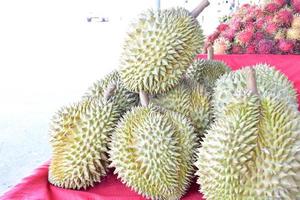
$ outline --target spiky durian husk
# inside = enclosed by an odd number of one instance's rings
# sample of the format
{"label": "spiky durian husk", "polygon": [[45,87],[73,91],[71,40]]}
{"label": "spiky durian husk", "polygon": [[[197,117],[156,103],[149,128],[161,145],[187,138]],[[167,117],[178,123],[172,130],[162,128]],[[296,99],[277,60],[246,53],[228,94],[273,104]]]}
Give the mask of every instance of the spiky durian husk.
{"label": "spiky durian husk", "polygon": [[202,146],[199,150],[197,157],[197,161],[195,164],[198,169],[196,173],[199,177],[197,182],[201,185],[200,191],[202,192],[207,200],[238,200],[251,199],[248,194],[252,193],[244,186],[248,178],[249,170],[248,166],[255,152],[256,143],[258,130],[257,126],[259,118],[259,106],[260,106],[258,97],[249,93],[241,93],[235,95],[235,99],[227,105],[225,113],[223,117],[217,119],[208,131],[206,137],[203,139]]}
{"label": "spiky durian husk", "polygon": [[111,167],[115,167],[115,171],[122,182],[144,196],[153,199],[179,199],[184,193],[188,187],[192,176],[193,170],[192,164],[195,159],[195,151],[197,144],[197,140],[192,126],[189,120],[181,114],[166,110],[160,110],[156,107],[150,105],[146,107],[136,107],[126,114],[120,122],[113,135],[111,140],[109,153],[111,162]]}
{"label": "spiky durian husk", "polygon": [[234,101],[239,103],[230,103],[226,106],[226,110],[224,115],[216,120],[216,122],[208,132],[209,133],[202,143],[202,148],[199,149],[198,158],[196,165],[198,169],[197,174],[199,177],[198,181],[201,185],[201,190],[204,194],[207,200],[215,199],[222,200],[267,199],[281,199],[294,200],[300,198],[300,115],[299,111],[294,109],[289,103],[282,99],[280,95],[269,94],[261,97],[259,102],[257,96],[250,95],[242,101],[235,97]]}
{"label": "spiky durian husk", "polygon": [[225,63],[218,61],[212,60],[196,59],[188,69],[187,73],[187,77],[192,78],[190,79],[195,80],[199,83],[202,84],[206,87],[208,91],[212,91],[213,88],[217,79],[224,74],[230,72],[231,70]]}
{"label": "spiky durian husk", "polygon": [[53,184],[60,187],[74,189],[85,189],[100,181],[102,177],[106,175],[108,164],[108,159],[106,154],[107,150],[107,144],[109,140],[109,136],[115,127],[120,116],[120,109],[111,101],[105,101],[98,99],[89,99],[72,106],[63,108],[52,118],[50,129],[50,141],[52,148],[52,158],[49,170],[49,181]]}
{"label": "spiky durian husk", "polygon": [[[257,83],[258,91],[260,95],[266,95],[276,93],[278,94],[288,102],[292,104],[296,110],[298,108],[297,101],[297,94],[292,84],[284,74],[269,65],[265,64],[259,64],[253,67],[256,71]],[[213,113],[215,117],[223,114],[226,104],[232,100],[234,92],[237,90],[241,90],[246,89],[246,79],[248,67],[242,69],[228,73],[219,78],[216,82],[216,86],[214,90],[212,101]]]}
{"label": "spiky durian husk", "polygon": [[110,85],[114,84],[116,87],[113,93],[109,99],[109,100],[114,101],[116,106],[118,106],[121,110],[121,112],[124,112],[130,108],[138,104],[138,94],[130,92],[125,88],[123,83],[122,82],[119,74],[117,71],[113,71],[102,79],[94,83],[88,90],[83,97],[83,99],[96,98],[103,98],[105,91]]}
{"label": "spiky durian husk", "polygon": [[280,199],[291,200],[300,199],[300,119],[300,113],[276,94],[277,95],[269,95],[261,99],[261,112],[259,126],[259,134],[257,140],[256,152],[255,157],[255,161],[249,177],[247,185],[253,186],[254,192],[251,196],[256,197],[255,199]]}
{"label": "spiky durian husk", "polygon": [[194,81],[185,79],[180,84],[170,91],[165,94],[159,95],[151,99],[151,102],[156,105],[160,106],[166,109],[172,110],[183,114],[189,118],[192,122],[199,137],[202,137],[206,128],[211,120],[211,113],[210,94],[206,90],[203,85],[199,84]]}
{"label": "spiky durian husk", "polygon": [[140,15],[138,19],[131,25],[131,29],[127,35],[123,47],[123,51],[121,55],[120,74],[125,85],[128,89],[135,92],[144,91],[151,94],[166,92],[178,83],[187,68],[191,63],[196,54],[200,52],[203,45],[204,37],[200,26],[197,20],[191,16],[189,12],[182,8],[163,10],[158,11],[148,10]]}

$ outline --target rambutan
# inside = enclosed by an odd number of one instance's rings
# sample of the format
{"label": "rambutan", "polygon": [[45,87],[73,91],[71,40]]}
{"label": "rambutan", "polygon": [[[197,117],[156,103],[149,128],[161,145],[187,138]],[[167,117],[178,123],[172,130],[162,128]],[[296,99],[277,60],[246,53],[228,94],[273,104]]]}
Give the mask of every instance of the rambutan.
{"label": "rambutan", "polygon": [[232,46],[231,53],[234,54],[242,54],[243,53],[243,49],[240,45],[236,44],[233,44]]}
{"label": "rambutan", "polygon": [[295,14],[293,17],[292,23],[291,27],[294,28],[300,28],[300,14]]}
{"label": "rambutan", "polygon": [[207,41],[210,43],[212,43],[219,37],[220,33],[219,31],[215,31],[214,33],[208,36]]}
{"label": "rambutan", "polygon": [[300,13],[300,2],[295,2],[297,3],[293,3],[292,6],[292,7],[296,13]]}
{"label": "rambutan", "polygon": [[292,53],[294,49],[295,43],[291,40],[280,39],[278,43],[278,49],[284,53]]}
{"label": "rambutan", "polygon": [[258,29],[262,29],[264,26],[265,22],[264,18],[259,18],[261,19],[258,19],[255,23],[256,28]]}
{"label": "rambutan", "polygon": [[213,47],[214,48],[214,52],[217,54],[226,54],[227,50],[230,49],[230,41],[227,39],[223,37],[219,37],[219,38],[215,40]]}
{"label": "rambutan", "polygon": [[232,41],[234,39],[236,31],[230,28],[221,33],[221,36],[229,40],[230,41]]}
{"label": "rambutan", "polygon": [[217,30],[221,32],[224,31],[229,27],[228,24],[222,23],[217,27]]}
{"label": "rambutan", "polygon": [[281,8],[287,4],[287,1],[285,0],[273,0],[273,3],[277,4],[280,8]]}
{"label": "rambutan", "polygon": [[257,46],[257,52],[260,54],[270,54],[272,52],[274,43],[272,40],[264,39],[260,41],[259,42]]}
{"label": "rambutan", "polygon": [[263,39],[265,38],[265,34],[263,32],[259,31],[255,33],[254,36],[254,41],[258,42]]}
{"label": "rambutan", "polygon": [[287,39],[296,40],[300,40],[300,28],[289,28],[287,31],[287,36],[286,34]]}
{"label": "rambutan", "polygon": [[275,22],[277,24],[285,26],[289,26],[290,25],[293,18],[293,14],[291,10],[287,9],[283,9],[279,11],[274,15],[273,22]]}
{"label": "rambutan", "polygon": [[252,44],[250,44],[250,45],[246,47],[245,53],[248,54],[255,54],[256,52],[256,45]]}
{"label": "rambutan", "polygon": [[276,23],[272,22],[268,23],[267,23],[265,27],[265,32],[271,35],[274,35],[277,31],[279,28],[279,27]]}
{"label": "rambutan", "polygon": [[280,7],[278,4],[274,3],[269,3],[264,6],[264,11],[270,13],[274,13],[278,11]]}
{"label": "rambutan", "polygon": [[252,23],[249,22],[247,23],[245,23],[244,28],[246,30],[254,32],[255,31],[255,27],[254,23],[250,22]]}
{"label": "rambutan", "polygon": [[252,40],[253,36],[253,32],[250,30],[245,30],[243,31],[242,31],[238,33],[237,33],[236,37],[236,41],[241,45],[245,45],[247,44]]}

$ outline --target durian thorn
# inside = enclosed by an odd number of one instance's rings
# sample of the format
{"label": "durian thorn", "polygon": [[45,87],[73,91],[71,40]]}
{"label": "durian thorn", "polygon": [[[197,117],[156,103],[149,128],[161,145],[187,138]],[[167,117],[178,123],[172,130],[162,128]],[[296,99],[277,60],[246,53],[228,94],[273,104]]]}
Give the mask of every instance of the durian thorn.
{"label": "durian thorn", "polygon": [[147,93],[143,91],[140,91],[139,93],[140,101],[142,106],[148,106],[149,102],[149,97]]}
{"label": "durian thorn", "polygon": [[103,94],[105,100],[108,100],[113,94],[116,88],[116,84],[110,84],[106,89],[104,92],[104,96]]}
{"label": "durian thorn", "polygon": [[214,50],[212,46],[209,46],[207,49],[207,59],[209,60],[213,60],[214,56]]}
{"label": "durian thorn", "polygon": [[254,68],[250,67],[248,71],[247,78],[247,89],[251,91],[254,94],[258,95],[258,92],[256,80],[256,76]]}
{"label": "durian thorn", "polygon": [[201,0],[201,4],[200,2],[197,7],[191,12],[191,16],[192,16],[196,19],[199,15],[206,7],[210,5],[210,2],[207,0],[203,0],[202,2]]}

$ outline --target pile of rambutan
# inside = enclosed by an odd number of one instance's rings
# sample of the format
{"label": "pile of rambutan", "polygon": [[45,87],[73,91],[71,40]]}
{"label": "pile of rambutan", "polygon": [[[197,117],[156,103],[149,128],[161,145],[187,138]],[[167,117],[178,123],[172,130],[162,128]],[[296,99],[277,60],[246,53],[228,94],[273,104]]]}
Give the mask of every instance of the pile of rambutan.
{"label": "pile of rambutan", "polygon": [[244,4],[236,11],[228,21],[220,24],[217,28],[215,32],[208,36],[205,46],[205,50],[209,46],[213,46],[216,54],[300,54],[300,0],[273,0],[263,5],[256,5]]}

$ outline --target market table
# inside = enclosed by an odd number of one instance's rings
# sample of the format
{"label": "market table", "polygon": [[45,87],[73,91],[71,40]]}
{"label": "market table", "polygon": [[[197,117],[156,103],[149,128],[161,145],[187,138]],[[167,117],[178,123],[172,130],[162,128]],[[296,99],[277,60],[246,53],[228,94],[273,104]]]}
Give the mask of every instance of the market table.
{"label": "market table", "polygon": [[[3,200],[141,200],[145,199],[123,184],[111,173],[106,177],[104,178],[102,182],[96,185],[96,186],[85,191],[83,190],[78,191],[59,188],[49,184],[47,180],[49,163],[46,163],[38,168],[29,176],[25,178],[17,185],[4,194],[0,199]],[[294,55],[215,55],[214,59],[223,61],[234,70],[244,66],[254,65],[258,63],[266,63],[271,64],[287,76],[293,83],[299,95],[300,89],[300,56]],[[202,194],[198,193],[198,187],[194,179],[194,181],[186,195],[181,199],[186,200],[199,200],[204,199]],[[206,55],[199,55],[198,58],[206,58]],[[298,102],[300,102],[300,96],[298,96]]]}

